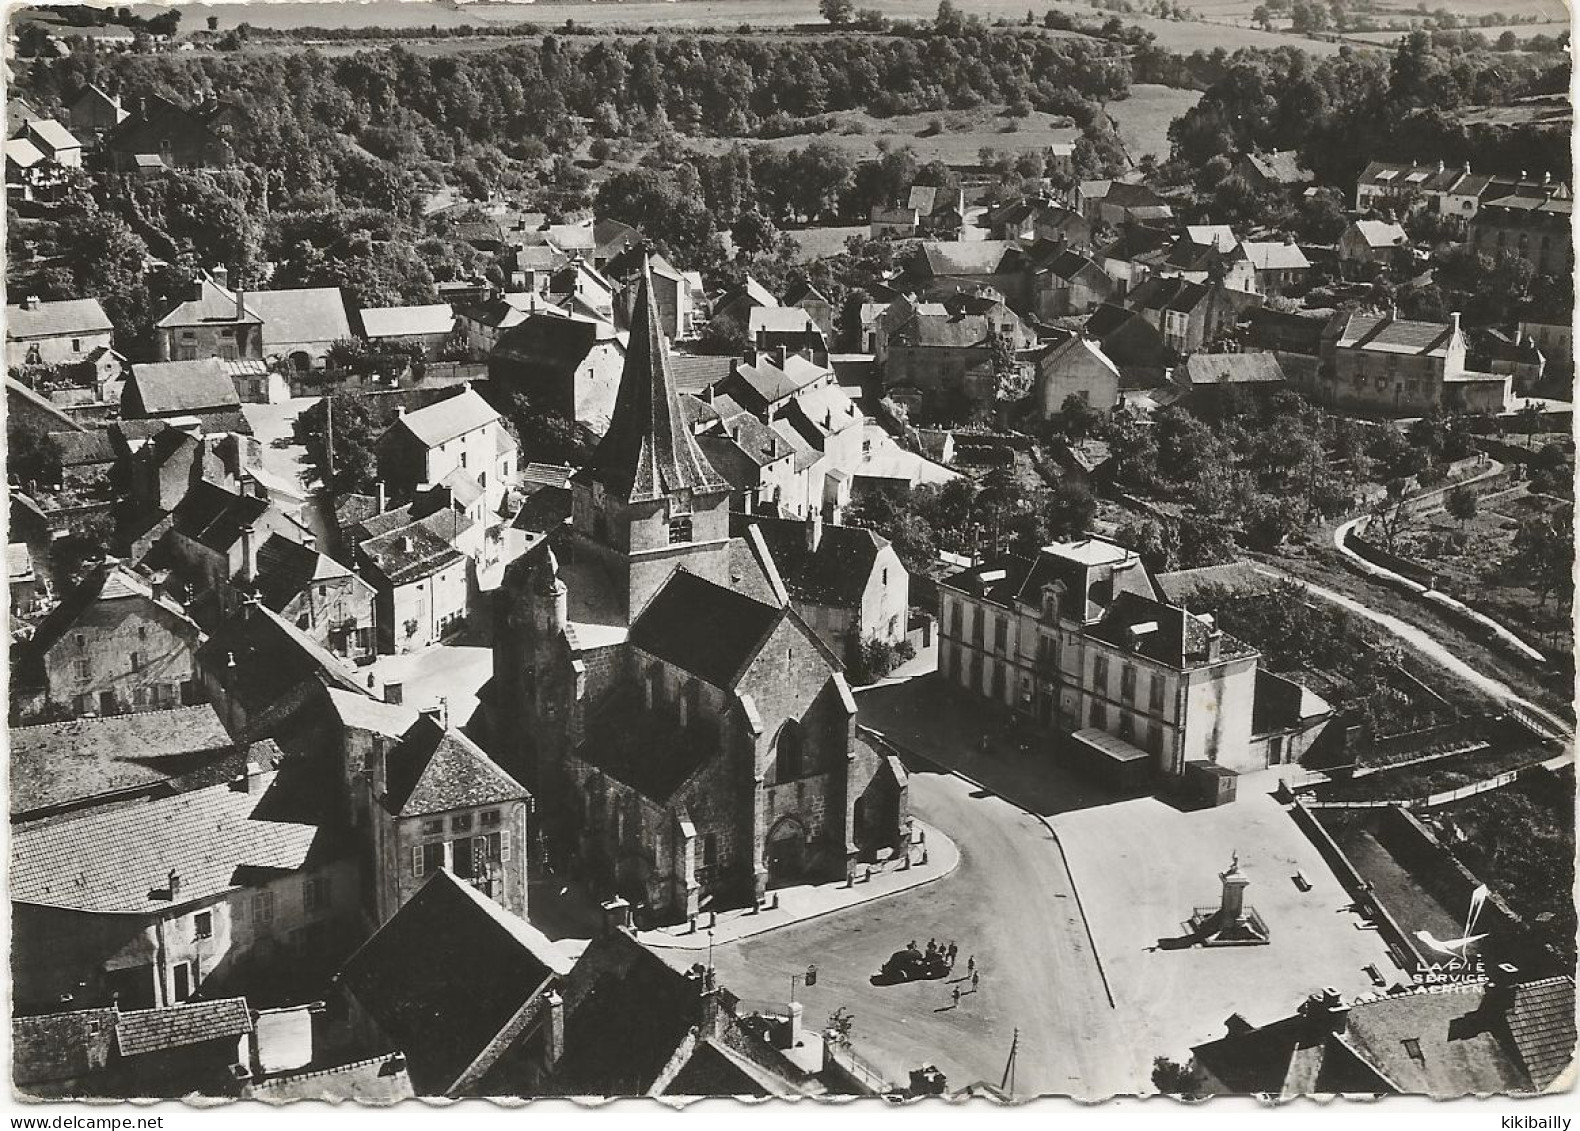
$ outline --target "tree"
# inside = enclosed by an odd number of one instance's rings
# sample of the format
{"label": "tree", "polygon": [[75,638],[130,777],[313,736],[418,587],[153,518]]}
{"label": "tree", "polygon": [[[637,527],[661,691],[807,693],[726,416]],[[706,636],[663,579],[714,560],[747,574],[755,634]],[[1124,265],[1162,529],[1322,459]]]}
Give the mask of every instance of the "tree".
{"label": "tree", "polygon": [[1506,564],[1511,573],[1526,580],[1537,593],[1540,602],[1543,606],[1554,591],[1570,592],[1574,562],[1573,507],[1565,506],[1547,516],[1536,516],[1522,522],[1515,535],[1512,555]]}
{"label": "tree", "polygon": [[1185,1099],[1202,1099],[1194,1074],[1190,1066],[1180,1064],[1164,1056],[1154,1057],[1151,1075],[1152,1083],[1160,1094],[1176,1096]]}
{"label": "tree", "polygon": [[213,32],[218,30],[219,20],[217,16],[209,16],[206,20],[207,30]]}
{"label": "tree", "polygon": [[1445,508],[1448,514],[1459,522],[1462,529],[1479,513],[1479,496],[1470,484],[1462,484],[1450,490],[1445,500]]}
{"label": "tree", "polygon": [[698,336],[696,347],[699,353],[723,356],[743,356],[749,344],[747,327],[738,319],[727,316],[711,319]]}
{"label": "tree", "polygon": [[848,1009],[842,1006],[835,1009],[830,1015],[825,1026],[826,1037],[835,1045],[848,1047],[851,1042],[855,1019]]}
{"label": "tree", "polygon": [[855,12],[854,0],[819,0],[819,10],[823,17],[833,26],[840,27],[848,25],[853,19]]}
{"label": "tree", "polygon": [[58,444],[49,433],[32,418],[13,413],[8,415],[7,428],[8,448],[6,458],[7,473],[26,489],[31,484],[54,486],[61,482],[61,454]]}
{"label": "tree", "polygon": [[776,247],[780,238],[778,230],[770,219],[754,208],[741,214],[731,227],[731,235],[739,258],[749,258],[773,251]]}
{"label": "tree", "polygon": [[1081,395],[1072,393],[1065,398],[1058,413],[1057,426],[1064,436],[1072,443],[1078,443],[1094,435],[1100,426],[1104,415],[1092,407],[1088,399]]}
{"label": "tree", "polygon": [[1050,536],[1057,540],[1075,540],[1086,534],[1097,511],[1097,501],[1086,482],[1074,477],[1067,477],[1058,481],[1048,493],[1042,512]]}
{"label": "tree", "polygon": [[[298,416],[297,429],[310,458],[332,494],[370,491],[375,484],[377,472],[376,444],[383,430],[373,416],[368,397],[351,393],[336,393],[321,400]],[[326,433],[326,416],[332,421],[332,428]]]}
{"label": "tree", "polygon": [[952,0],[940,0],[935,19],[935,29],[941,33],[948,35],[957,35],[964,31],[966,26],[966,20],[964,15],[955,5]]}

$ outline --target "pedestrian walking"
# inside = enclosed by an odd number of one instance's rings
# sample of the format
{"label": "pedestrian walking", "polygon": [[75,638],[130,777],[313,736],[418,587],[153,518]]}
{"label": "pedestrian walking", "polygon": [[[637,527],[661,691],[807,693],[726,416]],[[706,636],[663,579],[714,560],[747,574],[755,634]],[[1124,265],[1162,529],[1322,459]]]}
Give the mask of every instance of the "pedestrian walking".
{"label": "pedestrian walking", "polygon": [[968,971],[973,972],[975,971],[975,964],[974,955],[968,957]]}
{"label": "pedestrian walking", "polygon": [[958,985],[952,988],[953,1006],[958,1007],[961,995],[961,991]]}
{"label": "pedestrian walking", "polygon": [[958,952],[958,948],[953,940],[948,945],[947,951],[948,961],[951,968],[955,964]]}
{"label": "pedestrian walking", "polygon": [[976,971],[971,972],[971,983],[973,992],[977,991],[979,984],[980,973]]}
{"label": "pedestrian walking", "polygon": [[937,946],[936,939],[930,939],[927,945],[927,954],[934,954],[937,950]]}
{"label": "pedestrian walking", "polygon": [[915,939],[912,939],[907,948],[909,951],[916,952],[918,951],[917,943]]}

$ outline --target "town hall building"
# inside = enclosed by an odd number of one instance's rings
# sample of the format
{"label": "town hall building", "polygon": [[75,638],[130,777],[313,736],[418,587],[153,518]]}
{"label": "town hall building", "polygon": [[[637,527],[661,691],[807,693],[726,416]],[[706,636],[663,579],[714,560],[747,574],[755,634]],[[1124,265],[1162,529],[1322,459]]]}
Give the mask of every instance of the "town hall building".
{"label": "town hall building", "polygon": [[857,737],[856,706],[837,657],[798,614],[761,535],[730,536],[729,486],[702,454],[677,396],[646,268],[610,427],[587,465],[572,478],[571,522],[538,539],[507,570],[498,605],[492,686],[485,691],[498,757],[537,797],[550,860],[576,857],[595,888],[627,898],[654,923],[760,899],[773,884],[846,877],[862,859],[901,845],[907,807],[904,769]]}

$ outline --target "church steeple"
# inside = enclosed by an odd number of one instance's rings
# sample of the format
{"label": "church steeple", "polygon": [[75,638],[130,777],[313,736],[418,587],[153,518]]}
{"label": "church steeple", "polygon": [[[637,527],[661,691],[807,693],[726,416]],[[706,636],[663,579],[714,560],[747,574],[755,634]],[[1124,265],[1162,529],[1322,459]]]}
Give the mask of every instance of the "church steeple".
{"label": "church steeple", "polygon": [[728,493],[729,487],[709,463],[695,441],[677,397],[653,293],[650,262],[644,254],[640,287],[632,314],[627,354],[609,428],[578,477],[599,483],[610,494],[628,503],[652,502],[685,491],[698,496]]}

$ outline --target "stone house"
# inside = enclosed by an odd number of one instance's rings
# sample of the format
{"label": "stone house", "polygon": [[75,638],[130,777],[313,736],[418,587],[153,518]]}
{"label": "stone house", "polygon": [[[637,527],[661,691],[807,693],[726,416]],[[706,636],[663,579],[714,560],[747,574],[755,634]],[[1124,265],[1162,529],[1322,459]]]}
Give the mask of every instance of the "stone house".
{"label": "stone house", "polygon": [[381,532],[356,542],[355,557],[358,570],[375,592],[375,621],[380,652],[407,652],[432,646],[465,621],[468,609],[473,560],[456,545],[464,534],[480,527],[448,506],[414,519],[407,508],[401,508],[400,519],[379,526]]}
{"label": "stone house", "polygon": [[169,418],[223,414],[239,410],[241,402],[234,383],[219,358],[211,356],[200,360],[139,363],[133,366],[121,393],[121,410],[123,417],[132,419],[156,417]]}
{"label": "stone house", "polygon": [[1180,354],[1194,353],[1236,327],[1243,312],[1261,305],[1261,296],[1234,289],[1218,281],[1194,282],[1182,277],[1153,277],[1130,292],[1125,304],[1159,332],[1166,346]]}
{"label": "stone house", "polygon": [[122,122],[128,115],[119,96],[110,95],[96,84],[88,83],[67,105],[68,122],[73,133],[82,138],[91,138],[96,142]]}
{"label": "stone house", "polygon": [[376,652],[375,593],[371,586],[345,566],[312,547],[274,533],[260,544],[252,587],[265,607],[292,623],[317,644],[352,662],[372,659]]}
{"label": "stone house", "polygon": [[918,304],[904,297],[892,303],[878,326],[877,354],[885,388],[906,386],[925,391],[948,389],[964,393],[973,403],[984,404],[992,401],[996,381],[992,366],[992,339],[1007,327],[1009,346],[1017,351],[1031,347],[1036,339],[1018,318],[996,324],[988,314],[956,313],[939,304]]}
{"label": "stone house", "polygon": [[125,171],[135,168],[140,157],[155,157],[165,166],[183,169],[219,168],[230,164],[235,155],[229,139],[235,129],[245,128],[240,111],[234,104],[214,98],[188,109],[158,95],[149,95],[125,106],[128,114],[105,135],[103,145],[112,170]]}
{"label": "stone house", "polygon": [[1407,255],[1409,248],[1408,235],[1398,223],[1370,220],[1355,220],[1341,234],[1337,243],[1338,258],[1347,271],[1353,274],[1367,272],[1394,265],[1401,255]]}
{"label": "stone house", "polygon": [[501,387],[524,392],[534,402],[600,433],[607,425],[613,407],[626,348],[623,335],[608,321],[541,312],[533,314],[502,334],[488,356],[489,380]]}
{"label": "stone house", "polygon": [[1068,397],[1076,395],[1098,412],[1107,412],[1118,404],[1121,378],[1119,369],[1096,341],[1079,332],[1049,345],[1034,357],[1035,375],[1033,398],[1037,413],[1045,419],[1059,413]]}
{"label": "stone house", "polygon": [[1469,224],[1468,241],[1475,251],[1493,257],[1507,250],[1529,264],[1537,275],[1568,277],[1574,271],[1571,229],[1572,200],[1566,187],[1547,185],[1542,191],[1510,195],[1484,201]]}
{"label": "stone house", "polygon": [[1511,404],[1512,376],[1469,371],[1466,364],[1466,341],[1456,312],[1448,324],[1398,319],[1387,312],[1336,314],[1324,330],[1318,400],[1334,406],[1386,416],[1414,417],[1434,410],[1501,413]]}
{"label": "stone house", "polygon": [[622,322],[634,302],[640,284],[642,262],[645,254],[649,263],[663,332],[670,341],[691,337],[696,314],[694,297],[686,276],[660,255],[644,250],[645,245],[633,245],[613,256],[600,269],[604,276],[620,285],[619,312]]}
{"label": "stone house", "polygon": [[1091,223],[1077,212],[1050,198],[1027,196],[989,210],[986,219],[991,238],[1001,240],[1035,242],[1044,240],[1056,245],[1086,246],[1091,243],[1093,231]]}
{"label": "stone house", "polygon": [[[1253,716],[1257,690],[1258,653],[1217,629],[1211,618],[1170,603],[1135,553],[1100,538],[1047,546],[1032,560],[1010,557],[960,571],[940,582],[940,671],[947,682],[995,704],[1049,734],[1047,750],[1086,764],[1115,786],[1137,786],[1150,779],[1177,783],[1189,764],[1205,762],[1242,773],[1264,768],[1271,748],[1253,742]],[[1291,748],[1281,745],[1277,758],[1288,759]]]}
{"label": "stone house", "polygon": [[355,927],[355,861],[334,851],[327,831],[313,821],[301,778],[253,766],[236,780],[140,804],[73,814],[14,830],[10,893],[13,929],[12,990],[18,1009],[52,1009],[68,994],[79,1000],[116,1000],[123,1010],[165,1006],[243,986],[248,978],[330,960]]}
{"label": "stone house", "polygon": [[456,473],[469,477],[481,490],[487,515],[499,516],[520,464],[517,442],[498,412],[468,385],[458,394],[413,411],[403,410],[378,441],[377,452],[380,481],[398,496],[439,484]]}
{"label": "stone house", "polygon": [[1241,152],[1234,157],[1233,172],[1248,183],[1256,193],[1267,193],[1283,192],[1310,184],[1314,179],[1313,174],[1301,167],[1297,150],[1281,150],[1270,152]]}
{"label": "stone house", "polygon": [[1093,180],[1079,182],[1075,192],[1076,210],[1091,224],[1118,228],[1128,223],[1167,220],[1174,216],[1171,207],[1154,191],[1145,185],[1118,180]]}
{"label": "stone house", "polygon": [[44,302],[29,296],[16,305],[8,305],[5,310],[7,367],[13,369],[28,365],[74,365],[82,362],[97,349],[111,347],[114,328],[97,298]]}
{"label": "stone house", "polygon": [[1038,243],[1027,248],[1028,268],[1031,274],[1029,310],[1044,320],[1063,316],[1084,314],[1117,295],[1116,284],[1095,260],[1067,246]]}
{"label": "stone house", "polygon": [[60,123],[50,118],[39,118],[27,122],[19,135],[32,143],[47,159],[64,168],[81,168],[83,161],[82,142]]}
{"label": "stone house", "polygon": [[705,900],[760,896],[770,882],[844,875],[859,853],[898,841],[905,802],[902,771],[856,740],[853,701],[834,656],[788,604],[749,545],[730,536],[729,485],[702,455],[675,390],[650,291],[633,313],[632,344],[610,428],[587,465],[572,478],[572,520],[539,539],[507,571],[497,605],[491,731],[540,801],[552,855],[577,855],[596,883],[643,904],[653,918],[671,920],[698,912]]}
{"label": "stone house", "polygon": [[102,564],[66,594],[41,622],[27,648],[25,662],[48,704],[77,716],[104,715],[165,708],[199,702],[202,694],[194,679],[195,656],[201,637],[199,627],[161,587],[119,563]]}
{"label": "stone house", "polygon": [[446,303],[404,306],[363,308],[359,313],[362,336],[375,347],[404,342],[419,343],[427,360],[434,360],[454,340],[457,320],[454,309]]}
{"label": "stone house", "polygon": [[1300,247],[1291,240],[1281,242],[1267,242],[1247,241],[1239,245],[1239,251],[1249,263],[1254,277],[1254,288],[1263,294],[1276,295],[1301,287],[1310,278],[1311,264]]}
{"label": "stone house", "polygon": [[953,294],[987,288],[994,290],[1016,311],[1028,309],[1029,287],[1025,256],[1016,243],[1001,240],[924,242],[907,265],[905,278],[921,299],[938,302]]}
{"label": "stone house", "polygon": [[803,280],[794,284],[786,291],[783,301],[785,306],[798,308],[806,312],[820,331],[825,342],[831,344],[836,341],[835,311],[829,299],[808,281]]}
{"label": "stone house", "polygon": [[752,528],[760,534],[795,611],[842,662],[851,662],[865,642],[877,640],[893,646],[906,638],[909,612],[909,575],[887,540],[867,529],[825,523],[820,510],[814,510],[804,519],[732,515],[732,533],[745,538]]}
{"label": "stone house", "polygon": [[240,291],[232,291],[213,278],[204,275],[193,282],[188,298],[163,316],[155,325],[159,361],[193,361],[214,357],[226,360],[263,359],[265,355],[262,317],[247,304],[247,296]]}

